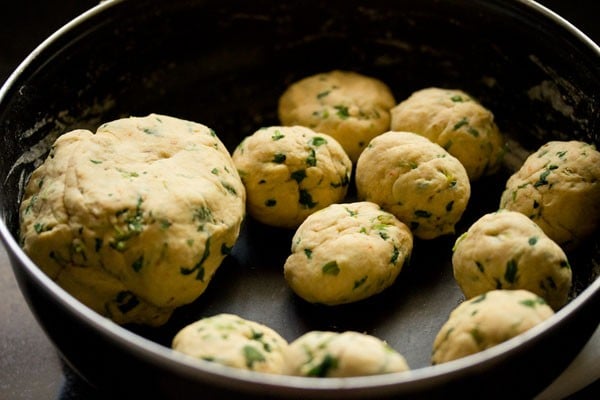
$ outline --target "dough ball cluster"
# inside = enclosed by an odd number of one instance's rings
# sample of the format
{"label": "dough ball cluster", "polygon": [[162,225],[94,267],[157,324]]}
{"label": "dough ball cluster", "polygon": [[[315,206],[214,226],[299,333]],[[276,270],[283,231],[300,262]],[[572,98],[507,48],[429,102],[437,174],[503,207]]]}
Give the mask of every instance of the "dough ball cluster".
{"label": "dough ball cluster", "polygon": [[172,349],[194,358],[235,368],[267,373],[312,377],[346,377],[385,374],[410,370],[404,357],[380,339],[373,336],[351,331],[340,332],[320,331],[309,331],[295,340],[290,344],[274,330],[262,324],[242,318],[233,314],[224,313],[201,319],[184,327],[175,336],[172,342]]}
{"label": "dough ball cluster", "polygon": [[142,118],[129,118],[113,121],[100,126],[95,134],[86,130],[77,130],[64,134],[57,139],[44,163],[34,171],[27,185],[20,210],[20,232],[23,249],[39,267],[61,286],[89,307],[119,323],[137,323],[160,325],[166,322],[175,307],[190,303],[203,293],[220,264],[237,239],[245,210],[245,190],[227,150],[212,130],[203,125],[166,116],[153,114]]}
{"label": "dough ball cluster", "polygon": [[455,225],[460,219],[468,203],[470,196],[470,182],[464,167],[459,161],[440,146],[422,136],[408,132],[397,132],[389,131],[373,139],[359,158],[356,168],[356,185],[359,198],[379,204],[385,210],[393,214],[412,229],[414,235],[422,239],[430,239],[454,232]]}
{"label": "dough ball cluster", "polygon": [[279,101],[278,111],[280,120],[283,125],[301,125],[333,136],[342,146],[354,163],[357,159],[360,153],[372,138],[388,130],[390,126],[390,110],[396,103],[391,91],[386,84],[377,79],[354,72],[334,70],[306,77],[290,85],[282,95]]}
{"label": "dough ball cluster", "polygon": [[462,303],[452,311],[448,319],[441,328],[434,341],[432,356],[432,364],[439,364],[467,356],[484,350],[506,341],[526,331],[552,316],[555,312],[545,303],[544,299],[526,290],[492,290]]}
{"label": "dough ball cluster", "polygon": [[524,289],[534,293],[545,299],[547,303],[555,309],[560,308],[567,302],[572,278],[572,273],[566,254],[556,243],[546,236],[542,229],[523,214],[511,211],[503,210],[485,215],[473,224],[456,242],[452,259],[454,277],[467,298],[471,298],[495,289]]}
{"label": "dough ball cluster", "polygon": [[500,166],[504,151],[504,140],[494,120],[493,114],[468,94],[463,91],[431,87],[414,92],[410,97],[400,103],[391,110],[391,122],[390,129],[396,131],[409,131],[425,136],[433,142],[439,144],[463,164],[469,177],[473,181],[497,171]]}
{"label": "dough ball cluster", "polygon": [[596,230],[600,222],[600,154],[594,146],[580,141],[552,141],[545,144],[527,158],[521,168],[509,178],[500,201],[500,207],[522,213],[538,224],[550,238],[565,248],[575,248]]}
{"label": "dough ball cluster", "polygon": [[224,313],[202,319],[186,326],[177,333],[172,342],[172,349],[196,358],[236,368],[267,373],[280,374],[285,371],[285,352],[289,343],[276,332],[263,324],[241,318],[236,315]]}
{"label": "dough ball cluster", "polygon": [[268,225],[287,228],[296,228],[310,214],[329,205],[343,200],[347,192],[352,171],[352,163],[338,142],[332,137],[301,126],[288,127],[272,126],[257,131],[243,140],[233,152],[232,158],[246,188],[248,213],[257,220]]}
{"label": "dough ball cluster", "polygon": [[352,331],[339,332],[323,331],[311,331],[292,341],[286,353],[287,365],[287,374],[296,376],[317,377],[348,377],[372,375],[408,371],[409,367],[403,356],[390,347],[387,343],[373,336]]}
{"label": "dough ball cluster", "polygon": [[342,304],[360,300],[378,293],[393,284],[404,264],[410,257],[413,244],[412,234],[408,228],[391,214],[382,210],[376,204],[367,202],[334,204],[308,217],[296,232],[292,240],[291,254],[287,259],[284,266],[284,276],[293,291],[306,301],[330,305]]}

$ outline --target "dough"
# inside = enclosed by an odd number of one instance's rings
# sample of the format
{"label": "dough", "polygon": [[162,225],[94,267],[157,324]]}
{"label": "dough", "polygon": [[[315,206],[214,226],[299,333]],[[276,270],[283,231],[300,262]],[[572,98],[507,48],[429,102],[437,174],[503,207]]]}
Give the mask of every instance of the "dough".
{"label": "dough", "polygon": [[247,200],[248,213],[257,220],[268,225],[287,228],[296,228],[308,215],[333,203],[341,201],[346,195],[352,170],[352,164],[338,142],[328,135],[315,132],[308,128],[299,126],[287,127],[273,126],[259,130],[239,143],[233,154],[233,160],[247,191]]}
{"label": "dough", "polygon": [[432,356],[432,364],[438,364],[467,356],[487,349],[510,339],[524,332],[552,316],[554,312],[544,301],[541,297],[525,290],[492,290],[462,303],[452,311],[447,321],[441,328],[434,341]]}
{"label": "dough", "polygon": [[575,248],[595,231],[600,223],[600,154],[593,145],[578,141],[552,141],[545,144],[527,158],[522,167],[510,177],[501,198],[500,207],[523,213],[539,225],[550,238],[565,248]]}
{"label": "dough", "polygon": [[468,299],[494,289],[526,289],[544,298],[549,305],[557,310],[567,302],[572,278],[572,272],[566,256],[562,249],[554,242],[533,222],[525,216],[517,212],[503,210],[485,215],[477,221],[462,235],[456,240],[452,261],[455,279]]}
{"label": "dough", "polygon": [[296,294],[310,302],[331,305],[353,302],[369,297],[382,291],[393,284],[404,264],[409,260],[413,244],[412,234],[408,228],[391,214],[382,210],[375,204],[366,202],[334,204],[310,216],[298,229],[292,239],[292,253],[285,262],[284,269],[285,279]]}
{"label": "dough", "polygon": [[431,239],[446,234],[453,233],[455,224],[459,221],[467,205],[470,195],[470,183],[465,169],[460,162],[438,145],[419,135],[407,132],[388,132],[373,139],[359,159],[356,168],[356,184],[359,198],[379,204],[383,209],[393,214],[412,229],[414,235],[422,239]]}
{"label": "dough", "polygon": [[414,92],[410,97],[403,101],[391,110],[391,130],[414,132],[424,136],[443,147],[463,164],[471,181],[478,180],[481,176],[492,174],[498,170],[504,153],[504,140],[494,120],[493,114],[465,92],[458,90],[443,89],[432,87]]}
{"label": "dough", "polygon": [[20,209],[20,231],[23,248],[35,263],[61,286],[89,307],[119,323],[139,323],[158,325],[165,323],[174,308],[194,301],[206,288],[216,270],[237,239],[244,212],[245,190],[227,150],[212,130],[203,125],[162,115],[153,114],[146,117],[121,119],[101,125],[95,134],[86,130],[74,130],[58,138],[45,162],[33,172],[26,189]]}
{"label": "dough", "polygon": [[353,72],[335,70],[310,76],[293,83],[281,96],[278,109],[280,121],[284,125],[302,125],[333,136],[342,146],[354,163],[357,159],[360,153],[372,138],[388,130],[390,126],[390,110],[396,103],[390,89],[380,80]]}
{"label": "dough", "polygon": [[285,367],[285,357],[284,353],[288,344],[278,333],[266,326],[256,322],[244,319],[236,315],[224,313],[201,319],[181,329],[174,338],[172,344],[173,349],[198,359],[217,363],[231,367],[273,374],[283,374]]}
{"label": "dough", "polygon": [[382,374],[406,371],[410,369],[403,356],[397,352],[384,342],[373,336],[351,331],[341,333],[326,331],[312,331],[303,335],[291,343],[286,351],[287,371],[288,375],[315,377],[349,377]]}

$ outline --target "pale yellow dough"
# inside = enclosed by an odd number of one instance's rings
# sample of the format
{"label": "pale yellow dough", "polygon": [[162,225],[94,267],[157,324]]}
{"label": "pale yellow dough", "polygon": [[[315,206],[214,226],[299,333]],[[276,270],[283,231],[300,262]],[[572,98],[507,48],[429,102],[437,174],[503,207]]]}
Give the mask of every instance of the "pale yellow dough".
{"label": "pale yellow dough", "polygon": [[121,119],[101,125],[95,134],[86,130],[77,130],[64,134],[56,140],[47,159],[32,175],[27,186],[20,209],[20,233],[24,250],[37,265],[69,292],[91,308],[119,323],[164,324],[174,308],[192,302],[203,293],[216,270],[237,239],[244,212],[245,190],[227,150],[212,130],[203,125],[162,115],[153,114],[146,117]]}
{"label": "pale yellow dough", "polygon": [[287,259],[284,266],[284,277],[295,293],[307,301],[331,305],[354,302],[369,297],[382,291],[394,283],[404,264],[409,260],[413,244],[412,234],[408,228],[391,214],[380,209],[376,204],[367,202],[334,204],[310,216],[297,230],[292,240],[292,253]]}
{"label": "pale yellow dough", "polygon": [[492,290],[472,299],[464,302],[454,309],[438,333],[434,341],[432,355],[432,364],[438,364],[461,358],[485,350],[508,340],[526,331],[552,316],[554,312],[544,301],[541,297],[525,290]]}
{"label": "pale yellow dough", "polygon": [[452,258],[453,269],[455,278],[466,297],[471,298],[494,289],[523,289],[528,290],[544,298],[547,303],[555,309],[560,308],[567,302],[572,280],[572,273],[567,257],[562,249],[543,232],[541,228],[521,213],[502,210],[497,212],[484,215],[457,239]]}
{"label": "pale yellow dough", "polygon": [[246,188],[248,214],[257,220],[268,225],[286,228],[297,228],[307,216],[333,203],[342,201],[346,195],[352,170],[352,165],[348,157],[338,142],[330,136],[301,126],[284,127],[279,125],[260,129],[243,140],[234,151],[232,158]]}
{"label": "pale yellow dough", "polygon": [[224,313],[201,319],[183,328],[177,333],[172,342],[172,349],[195,358],[224,365],[230,367],[272,374],[282,374],[285,370],[285,352],[288,346],[287,341],[271,328],[257,322],[245,319],[233,314]]}
{"label": "pale yellow dough", "polygon": [[378,79],[349,71],[333,70],[304,78],[292,84],[282,95],[279,101],[278,111],[280,120],[283,125],[301,125],[333,136],[343,147],[354,163],[364,148],[372,138],[388,130],[390,126],[390,110],[395,104],[395,100],[391,91],[388,86]]}
{"label": "pale yellow dough", "polygon": [[356,168],[356,183],[359,199],[379,204],[385,210],[393,214],[412,229],[414,235],[422,239],[431,239],[454,232],[455,225],[461,218],[470,197],[470,183],[465,169],[458,160],[441,147],[422,136],[408,132],[387,132],[373,139],[359,158]]}
{"label": "pale yellow dough", "polygon": [[417,91],[396,106],[391,111],[391,130],[414,132],[424,136],[443,147],[463,164],[469,177],[473,181],[497,171],[501,164],[502,157],[504,153],[504,140],[494,120],[493,114],[468,94],[460,90],[431,87]]}
{"label": "pale yellow dough", "polygon": [[408,371],[409,367],[403,356],[393,349],[386,343],[371,335],[350,331],[340,333],[328,331],[310,331],[297,339],[290,344],[286,352],[287,368],[285,372],[289,375],[316,377],[348,377],[374,375]]}
{"label": "pale yellow dough", "polygon": [[577,247],[594,233],[600,223],[600,154],[594,146],[580,141],[552,141],[545,144],[528,157],[520,169],[510,177],[501,198],[500,207],[523,213],[539,225],[547,235],[564,248],[571,249]]}

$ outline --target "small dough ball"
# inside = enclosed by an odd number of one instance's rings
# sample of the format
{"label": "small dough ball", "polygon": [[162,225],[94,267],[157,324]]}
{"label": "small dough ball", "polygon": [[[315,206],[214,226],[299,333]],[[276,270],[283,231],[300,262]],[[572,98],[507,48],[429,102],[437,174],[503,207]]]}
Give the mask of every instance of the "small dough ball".
{"label": "small dough ball", "polygon": [[195,358],[217,363],[231,367],[273,374],[283,374],[285,366],[285,354],[288,344],[278,333],[266,326],[256,322],[244,319],[236,315],[224,313],[201,319],[181,329],[174,338],[172,344],[173,349]]}
{"label": "small dough ball", "polygon": [[289,87],[280,98],[278,111],[280,120],[283,125],[302,125],[333,136],[342,146],[354,163],[357,159],[360,153],[372,138],[388,130],[390,126],[390,116],[389,111],[396,103],[390,89],[380,80],[353,72],[335,70],[329,72],[313,75],[296,82]]}
{"label": "small dough ball", "polygon": [[463,164],[469,177],[473,181],[497,171],[500,166],[504,151],[504,140],[494,120],[493,114],[465,92],[458,90],[443,89],[434,87],[418,90],[391,110],[391,130],[414,132],[424,136],[443,147]]}
{"label": "small dough ball", "polygon": [[432,356],[432,364],[439,364],[467,356],[485,350],[510,339],[524,332],[552,316],[554,312],[545,302],[543,298],[525,290],[494,290],[485,293],[475,298],[462,303],[452,311],[447,321],[441,328],[434,341]]}
{"label": "small dough ball", "polygon": [[412,229],[414,235],[422,239],[432,239],[441,235],[453,233],[455,225],[460,219],[467,205],[470,195],[470,183],[465,169],[459,161],[438,145],[419,135],[407,132],[387,132],[372,140],[359,159],[356,168],[356,185],[359,198],[379,204],[383,209],[393,214]]}
{"label": "small dough ball", "polygon": [[409,367],[403,356],[381,340],[373,336],[351,331],[341,333],[326,331],[312,331],[303,335],[291,343],[286,351],[287,369],[287,375],[314,377],[350,377],[383,374],[408,371]]}
{"label": "small dough ball", "polygon": [[503,210],[485,215],[473,224],[456,242],[452,259],[454,277],[467,298],[472,298],[493,289],[523,289],[528,290],[544,298],[549,305],[556,309],[560,308],[567,302],[572,280],[572,272],[566,255],[558,245],[544,234],[541,228],[521,213]]}
{"label": "small dough ball", "polygon": [[501,198],[500,207],[523,213],[539,225],[550,238],[565,248],[575,248],[595,231],[600,223],[600,154],[594,146],[580,141],[552,141],[545,144],[528,157],[521,168],[509,178]]}
{"label": "small dough ball", "polygon": [[227,150],[212,130],[203,125],[167,116],[153,114],[146,117],[121,119],[101,125],[95,134],[86,130],[76,130],[60,136],[55,142],[48,157],[40,167],[34,171],[28,183],[20,209],[20,232],[24,250],[38,266],[61,286],[89,307],[119,323],[137,323],[160,325],[166,322],[175,307],[190,303],[203,293],[220,264],[237,239],[245,210],[245,190]]}
{"label": "small dough ball", "polygon": [[334,204],[310,216],[297,230],[292,240],[292,253],[284,264],[284,277],[294,292],[307,301],[314,303],[333,305],[353,302],[375,295],[393,284],[404,264],[409,260],[413,244],[412,234],[408,228],[391,214],[380,209],[376,204],[367,202],[359,202],[344,204]]}
{"label": "small dough ball", "polygon": [[258,130],[252,135],[245,138],[235,150],[232,157],[247,191],[247,201],[248,213],[257,220],[268,225],[286,228],[296,228],[308,215],[333,203],[341,201],[346,195],[352,171],[352,164],[345,152],[336,140],[329,136],[301,126],[285,127],[273,126]]}

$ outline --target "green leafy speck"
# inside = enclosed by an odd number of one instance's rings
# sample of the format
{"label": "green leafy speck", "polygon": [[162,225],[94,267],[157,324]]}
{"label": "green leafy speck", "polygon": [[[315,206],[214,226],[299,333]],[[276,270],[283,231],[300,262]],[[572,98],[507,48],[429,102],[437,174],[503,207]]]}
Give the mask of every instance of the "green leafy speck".
{"label": "green leafy speck", "polygon": [[254,363],[259,362],[263,362],[266,360],[263,354],[258,350],[252,346],[248,345],[247,345],[243,347],[243,354],[246,361],[246,366],[249,368],[253,368]]}
{"label": "green leafy speck", "polygon": [[299,203],[304,206],[308,208],[314,208],[317,204],[317,203],[313,201],[312,197],[308,191],[303,189],[302,188],[299,192]]}
{"label": "green leafy speck", "polygon": [[528,244],[532,246],[533,246],[537,243],[538,239],[539,238],[535,236],[528,238]]}
{"label": "green leafy speck", "polygon": [[429,218],[433,215],[431,213],[425,210],[415,210],[414,213],[415,216],[421,218]]}
{"label": "green leafy speck", "polygon": [[271,138],[275,141],[279,140],[285,137],[286,136],[282,134],[280,130],[275,130],[275,131]]}
{"label": "green leafy speck", "polygon": [[275,154],[272,161],[279,164],[284,163],[286,160],[286,155],[282,153],[279,153]]}
{"label": "green leafy speck", "polygon": [[468,119],[465,117],[464,117],[456,123],[453,127],[453,130],[457,130],[464,126],[468,125]]}
{"label": "green leafy speck", "polygon": [[368,278],[368,276],[364,275],[366,276],[364,276],[358,280],[354,282],[353,289],[354,290],[360,287],[365,283]]}
{"label": "green leafy speck", "polygon": [[346,119],[350,116],[348,107],[343,105],[337,105],[333,107],[336,109],[336,115],[341,119]]}
{"label": "green leafy speck", "polygon": [[322,273],[324,274],[337,276],[339,274],[340,270],[340,269],[336,261],[331,261],[322,266]]}
{"label": "green leafy speck", "polygon": [[318,147],[324,144],[327,144],[327,140],[325,138],[318,136],[312,138],[310,143],[314,146]]}
{"label": "green leafy speck", "polygon": [[330,354],[326,354],[322,361],[317,365],[307,372],[307,376],[312,377],[326,377],[330,370],[337,368],[338,364],[338,360]]}
{"label": "green leafy speck", "polygon": [[312,258],[312,253],[314,252],[310,249],[304,249],[304,252],[307,258],[310,259]]}
{"label": "green leafy speck", "polygon": [[303,170],[298,170],[291,173],[291,178],[295,180],[298,183],[302,182],[306,177],[307,176],[306,171],[307,170],[301,169]]}
{"label": "green leafy speck", "polygon": [[135,272],[139,272],[143,266],[144,257],[142,255],[132,263],[132,268]]}
{"label": "green leafy speck", "polygon": [[265,206],[268,207],[272,207],[276,206],[277,202],[275,199],[267,199],[265,202]]}
{"label": "green leafy speck", "polygon": [[515,283],[517,279],[517,274],[518,270],[517,261],[513,259],[511,259],[511,260],[507,262],[504,278],[507,282],[511,283]]}

